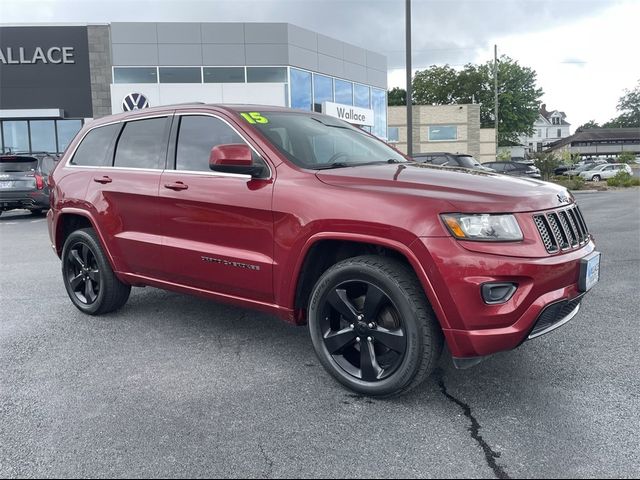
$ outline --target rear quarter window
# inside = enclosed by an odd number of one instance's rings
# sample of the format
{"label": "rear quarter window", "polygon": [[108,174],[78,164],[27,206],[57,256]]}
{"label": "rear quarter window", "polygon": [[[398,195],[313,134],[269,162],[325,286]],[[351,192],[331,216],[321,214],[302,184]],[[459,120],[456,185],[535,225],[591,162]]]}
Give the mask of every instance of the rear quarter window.
{"label": "rear quarter window", "polygon": [[111,166],[112,162],[111,156],[108,154],[114,138],[121,128],[121,124],[118,123],[95,128],[89,131],[80,144],[75,153],[70,163],[79,166]]}

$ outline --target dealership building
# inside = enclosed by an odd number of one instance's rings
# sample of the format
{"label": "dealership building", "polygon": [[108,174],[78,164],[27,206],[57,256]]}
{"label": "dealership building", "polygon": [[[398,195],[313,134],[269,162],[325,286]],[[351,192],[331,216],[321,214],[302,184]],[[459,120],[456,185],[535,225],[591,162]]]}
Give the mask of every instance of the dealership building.
{"label": "dealership building", "polygon": [[387,136],[387,62],[383,55],[287,23],[112,23],[107,25],[0,26],[0,145],[3,152],[38,152],[61,153],[82,125],[90,119],[134,109],[188,102],[265,104],[322,112],[342,118],[369,131],[384,140]]}

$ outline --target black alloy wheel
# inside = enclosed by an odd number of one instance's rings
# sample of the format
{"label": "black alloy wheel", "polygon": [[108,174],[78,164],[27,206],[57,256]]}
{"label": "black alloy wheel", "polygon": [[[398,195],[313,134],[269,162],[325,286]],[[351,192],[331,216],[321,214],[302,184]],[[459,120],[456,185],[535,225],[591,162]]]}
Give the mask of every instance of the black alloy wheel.
{"label": "black alloy wheel", "polygon": [[72,302],[82,312],[92,315],[97,315],[114,311],[122,307],[127,301],[130,294],[131,286],[120,281],[114,273],[109,261],[102,248],[95,231],[90,227],[72,232],[65,241],[62,252],[62,270],[65,287]]}
{"label": "black alloy wheel", "polygon": [[379,287],[364,281],[346,281],[334,287],[327,296],[320,322],[325,346],[337,364],[349,374],[367,382],[375,382],[388,377],[398,368],[404,358],[406,350],[406,334],[397,309],[389,297]]}
{"label": "black alloy wheel", "polygon": [[334,265],[324,272],[316,284],[309,300],[308,315],[309,329],[315,351],[324,368],[343,385],[359,393],[380,397],[389,397],[405,393],[421,383],[436,366],[443,344],[442,332],[415,273],[407,264],[395,259],[381,256],[368,255],[347,259]]}
{"label": "black alloy wheel", "polygon": [[100,293],[101,282],[100,273],[95,254],[87,243],[80,240],[73,243],[67,251],[65,258],[65,277],[73,293],[78,301],[88,306],[94,303],[97,299]]}

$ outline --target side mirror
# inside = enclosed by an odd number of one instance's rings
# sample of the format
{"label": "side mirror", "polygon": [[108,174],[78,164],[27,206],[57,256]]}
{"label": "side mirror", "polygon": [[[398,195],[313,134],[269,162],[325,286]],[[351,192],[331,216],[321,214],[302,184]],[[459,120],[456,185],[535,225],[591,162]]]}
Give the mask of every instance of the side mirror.
{"label": "side mirror", "polygon": [[261,165],[255,165],[253,161],[253,156],[251,148],[244,144],[226,144],[213,147],[210,154],[209,163],[210,170],[228,173],[242,174],[254,176],[261,176],[264,172],[264,167]]}

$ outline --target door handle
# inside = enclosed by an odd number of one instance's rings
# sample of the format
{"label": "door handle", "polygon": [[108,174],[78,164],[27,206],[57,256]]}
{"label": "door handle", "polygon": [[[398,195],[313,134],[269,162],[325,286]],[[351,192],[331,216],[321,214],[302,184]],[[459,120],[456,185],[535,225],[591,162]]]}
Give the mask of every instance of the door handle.
{"label": "door handle", "polygon": [[93,179],[94,181],[95,182],[103,184],[111,183],[112,181],[112,179],[111,178],[107,176],[102,176],[104,177],[96,177]]}
{"label": "door handle", "polygon": [[167,184],[164,185],[165,188],[170,189],[176,191],[184,190],[188,189],[188,185],[187,185],[182,182],[178,181],[178,182]]}

